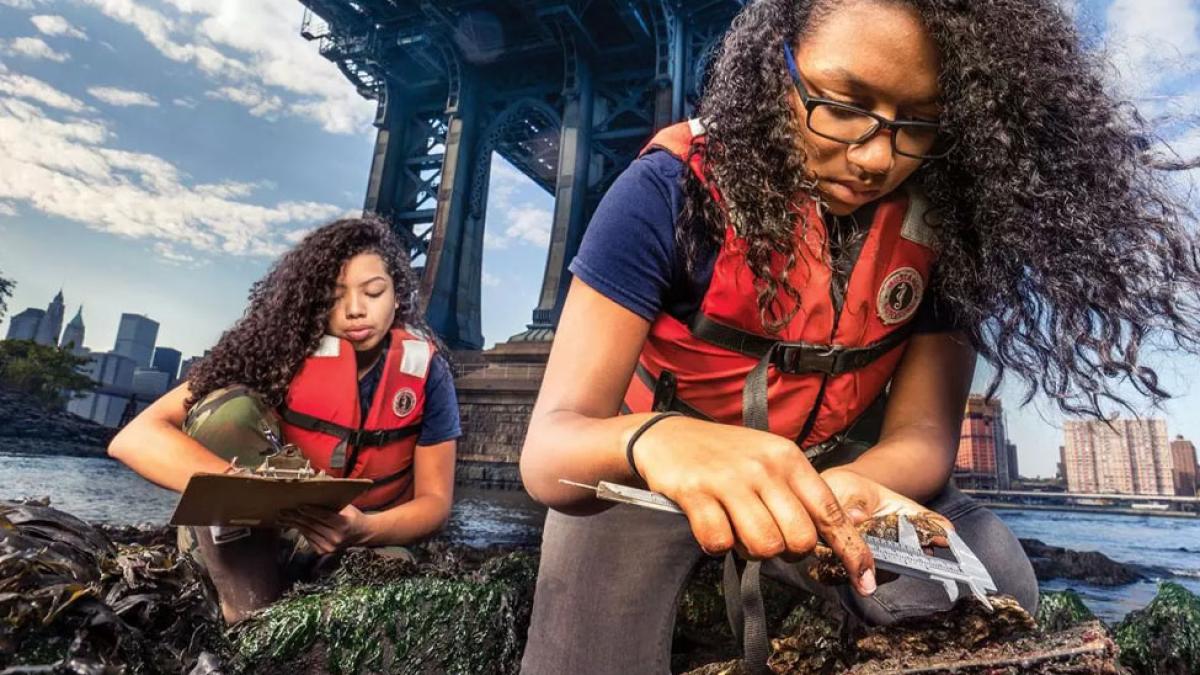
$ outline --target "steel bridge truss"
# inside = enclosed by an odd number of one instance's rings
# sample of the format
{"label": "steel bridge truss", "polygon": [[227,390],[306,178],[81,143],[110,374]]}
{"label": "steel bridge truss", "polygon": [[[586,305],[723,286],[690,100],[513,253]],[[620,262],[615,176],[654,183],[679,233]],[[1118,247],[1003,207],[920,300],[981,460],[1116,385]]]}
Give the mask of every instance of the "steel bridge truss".
{"label": "steel bridge truss", "polygon": [[377,136],[364,209],[385,218],[407,243],[415,263],[422,268],[422,290],[430,323],[453,349],[480,349],[483,344],[480,316],[481,269],[491,156],[496,152],[556,199],[542,290],[527,331],[512,340],[552,339],[569,281],[567,266],[578,248],[586,224],[602,195],[656,130],[687,117],[695,107],[707,64],[742,0],[300,0],[306,6],[300,35],[317,43],[321,54],[336,64],[361,95],[377,102]]}

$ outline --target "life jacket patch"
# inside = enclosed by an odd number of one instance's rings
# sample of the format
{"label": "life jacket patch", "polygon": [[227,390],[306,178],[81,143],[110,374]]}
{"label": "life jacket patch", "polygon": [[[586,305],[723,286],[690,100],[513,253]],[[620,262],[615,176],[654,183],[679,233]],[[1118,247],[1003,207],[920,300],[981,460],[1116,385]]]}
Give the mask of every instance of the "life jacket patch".
{"label": "life jacket patch", "polygon": [[329,335],[325,335],[321,339],[316,350],[312,353],[314,357],[338,357],[340,354],[341,340],[335,336]]}
{"label": "life jacket patch", "polygon": [[893,325],[905,322],[915,314],[920,304],[924,289],[924,282],[919,272],[911,267],[902,267],[890,273],[881,286],[877,300],[877,312],[883,324]]}
{"label": "life jacket patch", "polygon": [[393,412],[397,417],[402,418],[406,417],[412,413],[416,405],[416,395],[413,389],[406,387],[398,391],[393,398],[392,403],[392,408]]}
{"label": "life jacket patch", "polygon": [[400,373],[416,377],[425,377],[432,354],[430,343],[422,340],[404,340],[402,344],[403,356],[400,366]]}

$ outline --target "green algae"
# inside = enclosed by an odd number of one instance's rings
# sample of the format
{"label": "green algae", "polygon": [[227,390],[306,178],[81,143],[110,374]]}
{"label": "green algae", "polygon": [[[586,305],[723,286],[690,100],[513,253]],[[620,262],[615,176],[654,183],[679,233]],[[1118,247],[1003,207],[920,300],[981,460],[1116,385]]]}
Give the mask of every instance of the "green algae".
{"label": "green algae", "polygon": [[1045,632],[1054,632],[1066,629],[1095,619],[1094,614],[1085,605],[1079,595],[1070,589],[1062,591],[1052,592],[1043,592],[1040,596],[1038,608],[1035,619],[1039,629]]}
{"label": "green algae", "polygon": [[1116,629],[1116,640],[1121,650],[1120,662],[1137,673],[1157,675],[1200,673],[1200,599],[1179,584],[1162,582],[1156,597],[1143,609],[1130,612]]}
{"label": "green algae", "polygon": [[374,585],[356,585],[343,582],[326,589],[293,595],[280,601],[239,625],[232,635],[237,648],[239,669],[258,672],[269,666],[279,672],[288,672],[287,664],[298,662],[338,675],[379,672],[412,673],[516,673],[529,621],[537,560],[519,551],[494,559],[466,578],[412,577]]}

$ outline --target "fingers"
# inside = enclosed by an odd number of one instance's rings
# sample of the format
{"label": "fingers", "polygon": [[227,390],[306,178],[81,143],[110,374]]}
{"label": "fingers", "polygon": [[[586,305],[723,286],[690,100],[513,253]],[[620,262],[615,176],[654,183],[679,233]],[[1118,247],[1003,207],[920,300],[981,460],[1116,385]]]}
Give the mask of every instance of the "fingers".
{"label": "fingers", "polygon": [[763,488],[759,494],[783,538],[784,549],[782,553],[795,557],[804,555],[812,551],[817,542],[817,534],[812,520],[807,513],[803,504],[793,492],[778,484],[771,484]]}
{"label": "fingers", "polygon": [[716,499],[704,493],[694,493],[682,497],[679,502],[679,506],[686,514],[694,536],[704,552],[709,555],[720,555],[731,549],[735,542],[732,527],[724,509]]}
{"label": "fingers", "polygon": [[788,490],[774,486],[765,490],[765,498],[747,489],[727,491],[719,500],[707,494],[693,494],[681,499],[679,505],[687,515],[695,537],[703,550],[710,555],[716,555],[735,548],[745,557],[751,559],[764,559],[782,555],[798,556],[811,552],[817,541],[816,531],[801,502]]}
{"label": "fingers", "polygon": [[843,563],[856,590],[865,597],[875,591],[874,561],[870,550],[828,486],[807,462],[802,462],[792,474],[791,487],[802,503],[820,535]]}
{"label": "fingers", "polygon": [[748,489],[731,489],[722,496],[722,503],[733,527],[738,542],[744,547],[746,556],[751,559],[765,559],[777,556],[785,551],[785,539],[776,523],[776,519],[758,495]]}
{"label": "fingers", "polygon": [[341,548],[345,540],[345,532],[336,513],[327,514],[302,508],[287,511],[280,515],[279,525],[296,528],[314,547],[317,551],[324,554],[333,553]]}

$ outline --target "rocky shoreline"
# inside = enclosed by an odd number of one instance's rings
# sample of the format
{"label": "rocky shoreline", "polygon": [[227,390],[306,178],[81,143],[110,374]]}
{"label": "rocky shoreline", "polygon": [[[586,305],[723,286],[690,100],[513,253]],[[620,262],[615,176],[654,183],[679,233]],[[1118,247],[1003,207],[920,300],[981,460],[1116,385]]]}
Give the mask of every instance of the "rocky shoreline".
{"label": "rocky shoreline", "polygon": [[117,431],[67,412],[43,407],[24,395],[0,389],[0,446],[5,453],[50,456],[107,457],[106,447]]}
{"label": "rocky shoreline", "polygon": [[[247,672],[262,673],[517,673],[530,614],[537,563],[536,549],[474,549],[436,541],[412,547],[414,559],[383,558],[368,550],[354,550],[328,575],[300,586],[276,603],[228,630],[222,625],[212,589],[194,562],[178,553],[168,528],[97,528],[45,505],[0,502],[0,618],[0,674],[59,673],[177,672],[204,675]],[[1033,618],[999,595],[995,614],[983,612],[973,600],[965,600],[948,612],[883,628],[847,627],[813,597],[767,581],[774,638],[770,669],[775,673],[840,672],[1041,672],[1200,673],[1200,599],[1176,584],[1162,583],[1157,599],[1113,627],[1097,621],[1073,592],[1044,594],[1038,615]],[[681,603],[673,648],[673,671],[704,675],[741,672],[720,596],[720,566],[715,561],[699,568]]]}

